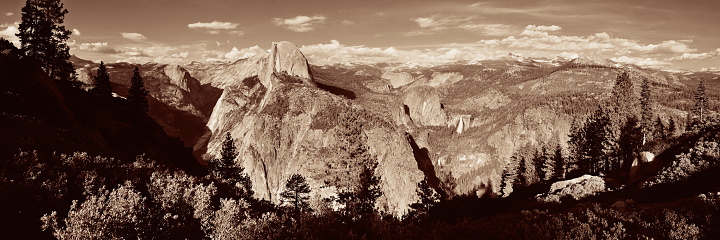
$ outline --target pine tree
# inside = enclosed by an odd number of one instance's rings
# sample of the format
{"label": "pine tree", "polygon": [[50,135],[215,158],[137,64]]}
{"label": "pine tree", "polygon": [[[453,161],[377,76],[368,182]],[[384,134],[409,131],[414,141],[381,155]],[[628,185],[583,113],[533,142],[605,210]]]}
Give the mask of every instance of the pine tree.
{"label": "pine tree", "polygon": [[360,204],[359,209],[361,214],[369,214],[374,212],[375,203],[380,196],[382,196],[382,192],[380,186],[380,177],[376,176],[374,172],[376,168],[376,163],[371,167],[365,166],[360,174],[360,178],[359,191],[357,191],[357,196],[359,200]]}
{"label": "pine tree", "polygon": [[148,101],[147,99],[148,93],[145,89],[143,80],[140,75],[138,67],[136,67],[133,72],[133,76],[131,82],[131,86],[129,90],[128,101],[139,110],[147,114],[149,107]]}
{"label": "pine tree", "polygon": [[340,194],[340,202],[345,204],[347,214],[354,216],[367,216],[373,213],[376,201],[382,194],[380,186],[380,178],[373,174],[378,163],[374,162],[369,164],[370,166],[364,166],[359,176],[359,181],[352,191],[348,192],[347,191]]}
{"label": "pine tree", "polygon": [[545,146],[543,145],[541,149],[541,150],[536,151],[533,160],[534,169],[538,184],[544,182],[546,173],[544,167],[547,161],[546,154],[545,156],[546,151],[547,151]]}
{"label": "pine tree", "polygon": [[675,120],[671,117],[669,120],[668,127],[667,131],[668,137],[673,137],[677,128]]}
{"label": "pine tree", "polygon": [[514,156],[513,157],[517,162],[518,160],[518,166],[516,175],[516,179],[513,185],[515,186],[512,188],[517,189],[526,186],[528,182],[526,177],[525,174],[527,170],[526,167],[526,159],[522,156],[518,158]]}
{"label": "pine tree", "polygon": [[615,84],[612,91],[613,104],[613,108],[615,113],[621,116],[637,116],[637,109],[638,99],[634,97],[632,80],[627,72],[623,72],[623,73],[617,76]]}
{"label": "pine tree", "polygon": [[312,210],[309,206],[308,202],[309,198],[310,188],[305,179],[302,175],[298,174],[294,174],[285,182],[285,190],[281,194],[282,201],[291,203],[295,212],[307,212]]}
{"label": "pine tree", "polygon": [[513,165],[516,163],[513,161],[510,163],[505,165],[501,176],[500,193],[500,197],[504,197],[509,194],[508,187],[510,186],[509,181],[511,181],[515,179],[513,168]]}
{"label": "pine tree", "polygon": [[29,57],[36,59],[44,70],[55,80],[73,80],[74,76],[74,69],[71,63],[67,61],[70,57],[69,48],[66,43],[69,38],[71,31],[65,29],[63,25],[65,16],[68,12],[64,7],[60,0],[27,0],[25,5],[22,9],[22,16],[16,36],[20,39],[22,51]]}
{"label": "pine tree", "polygon": [[704,126],[707,108],[708,99],[706,95],[706,89],[704,85],[704,79],[701,79],[699,83],[696,91],[694,96],[695,102],[695,107],[692,112],[692,115],[690,119],[690,129],[695,131],[698,130]]}
{"label": "pine tree", "polygon": [[237,156],[237,152],[235,144],[231,134],[228,131],[222,144],[221,153],[220,163],[226,172],[225,171],[225,176],[230,176],[229,171],[231,167],[235,165],[235,159]]}
{"label": "pine tree", "polygon": [[571,124],[568,145],[570,154],[569,157],[570,161],[566,165],[566,171],[569,173],[576,170],[582,172],[581,167],[584,156],[586,156],[587,146],[586,142],[587,142],[585,127],[582,122],[579,118],[575,118]]}
{"label": "pine tree", "polygon": [[636,154],[642,146],[642,137],[643,139],[642,129],[638,126],[636,118],[629,118],[622,130],[622,133],[620,137],[619,142],[620,147],[618,151],[618,161],[615,166],[625,170],[629,170]]}
{"label": "pine tree", "polygon": [[244,167],[237,163],[236,159],[238,155],[237,149],[231,134],[227,132],[222,144],[221,151],[219,159],[211,159],[209,163],[210,170],[214,177],[223,181],[228,182],[233,186],[240,185],[240,195],[245,198],[249,198],[253,196],[252,183],[248,175],[244,171]]}
{"label": "pine tree", "polygon": [[419,182],[417,186],[416,192],[420,199],[415,203],[411,204],[410,207],[420,214],[428,214],[431,208],[435,205],[440,201],[440,195],[429,185],[427,181],[427,177]]}
{"label": "pine tree", "polygon": [[565,177],[565,160],[562,154],[562,149],[559,143],[556,147],[554,157],[553,155],[554,164],[553,175],[552,179],[555,181],[563,180]]}
{"label": "pine tree", "polygon": [[104,64],[105,63],[101,61],[101,63],[98,69],[97,74],[94,78],[95,80],[95,87],[93,90],[94,93],[100,96],[105,97],[111,97],[112,95],[112,91],[109,74],[108,75],[107,69]]}
{"label": "pine tree", "polygon": [[668,135],[667,130],[662,121],[660,118],[661,117],[657,117],[655,122],[654,129],[654,134],[653,134],[655,138],[659,138],[663,139],[668,137]]}
{"label": "pine tree", "polygon": [[651,93],[649,84],[649,80],[647,78],[643,78],[643,81],[641,87],[641,96],[640,100],[641,106],[641,130],[643,135],[642,140],[642,145],[646,145],[645,144],[651,136],[650,136],[653,130],[652,120],[653,116],[651,104]]}

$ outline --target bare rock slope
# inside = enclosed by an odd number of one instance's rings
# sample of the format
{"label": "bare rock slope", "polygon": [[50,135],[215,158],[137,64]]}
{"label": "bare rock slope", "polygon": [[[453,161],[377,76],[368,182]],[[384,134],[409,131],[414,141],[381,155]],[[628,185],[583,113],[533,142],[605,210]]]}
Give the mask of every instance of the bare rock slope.
{"label": "bare rock slope", "polygon": [[[327,92],[317,87],[306,59],[294,44],[287,42],[273,43],[269,53],[246,61],[237,61],[228,71],[243,69],[245,74],[233,79],[224,78],[222,84],[215,85],[224,87],[222,95],[216,104],[207,124],[207,131],[195,149],[204,152],[203,159],[218,158],[225,133],[229,132],[235,138],[239,153],[238,159],[253,181],[253,188],[257,197],[279,203],[279,194],[283,189],[285,180],[291,175],[297,173],[305,176],[313,189],[314,199],[326,197],[339,187],[333,180],[340,177],[338,171],[347,167],[342,164],[343,132],[349,132],[340,120],[341,115],[360,113],[357,119],[365,124],[358,125],[359,138],[363,139],[369,153],[378,160],[376,175],[381,177],[383,196],[378,202],[378,208],[398,214],[405,212],[409,204],[416,201],[415,186],[423,177],[413,157],[412,150],[403,132],[391,124],[342,97]],[[217,76],[229,76],[229,73],[221,73]]]}

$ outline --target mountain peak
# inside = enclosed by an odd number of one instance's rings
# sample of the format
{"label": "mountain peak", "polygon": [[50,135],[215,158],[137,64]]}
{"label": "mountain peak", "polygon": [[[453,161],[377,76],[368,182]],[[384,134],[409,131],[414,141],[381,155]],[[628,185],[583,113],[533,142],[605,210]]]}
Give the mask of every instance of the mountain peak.
{"label": "mountain peak", "polygon": [[309,65],[304,55],[295,44],[287,41],[282,41],[280,42],[273,42],[270,51],[265,71],[266,75],[265,77],[261,76],[260,78],[264,85],[266,85],[270,79],[268,77],[275,73],[286,74],[290,76],[299,78],[304,83],[311,86],[315,86],[314,79],[310,71]]}
{"label": "mountain peak", "polygon": [[570,63],[578,65],[589,65],[602,66],[611,67],[615,65],[615,62],[612,61],[607,59],[596,53],[590,53],[592,54],[587,54],[574,59],[570,61]]}

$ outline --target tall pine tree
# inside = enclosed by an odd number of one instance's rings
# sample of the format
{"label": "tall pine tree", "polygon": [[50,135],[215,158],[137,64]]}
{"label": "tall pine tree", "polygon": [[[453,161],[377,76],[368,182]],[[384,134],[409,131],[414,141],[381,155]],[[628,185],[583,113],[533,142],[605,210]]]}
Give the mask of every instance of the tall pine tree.
{"label": "tall pine tree", "polygon": [[94,78],[95,82],[95,87],[92,91],[96,94],[102,97],[111,97],[112,95],[112,91],[109,74],[108,75],[107,69],[103,62],[101,60],[101,63],[98,69],[97,74]]}
{"label": "tall pine tree", "polygon": [[292,205],[295,212],[305,212],[312,211],[308,204],[309,196],[308,196],[311,191],[309,186],[303,176],[299,174],[294,174],[285,182],[285,190],[281,193],[281,197],[284,202],[288,202]]}
{"label": "tall pine tree", "polygon": [[615,113],[621,116],[637,116],[637,110],[638,100],[635,96],[633,91],[634,87],[630,76],[626,71],[617,76],[615,84],[612,91],[612,103]]}
{"label": "tall pine tree", "polygon": [[526,164],[526,160],[524,156],[519,157],[513,156],[514,160],[518,162],[517,172],[516,175],[516,179],[513,184],[513,189],[518,189],[527,186],[528,180],[527,182],[526,174],[527,168]]}
{"label": "tall pine tree", "polygon": [[420,199],[415,203],[411,204],[410,207],[415,210],[419,214],[428,214],[431,208],[435,205],[440,201],[440,195],[429,185],[426,176],[426,178],[419,182],[417,186],[416,192]]}
{"label": "tall pine tree", "polygon": [[340,202],[345,204],[346,208],[346,213],[353,216],[360,216],[362,217],[367,216],[373,213],[376,201],[382,194],[380,187],[380,178],[374,174],[377,164],[377,162],[373,162],[368,165],[363,166],[359,176],[359,181],[351,192],[344,192],[340,194]]}
{"label": "tall pine tree", "polygon": [[222,144],[221,151],[219,159],[211,159],[209,163],[211,174],[216,178],[228,182],[233,186],[241,188],[239,193],[242,197],[249,198],[253,196],[252,183],[248,175],[244,171],[244,167],[236,161],[238,154],[236,146],[231,134],[227,132]]}
{"label": "tall pine tree", "polygon": [[140,75],[138,67],[136,67],[133,72],[133,76],[131,81],[131,85],[129,89],[128,101],[139,110],[147,114],[149,107],[148,101],[147,99],[148,93],[145,89],[143,80]]}
{"label": "tall pine tree", "polygon": [[60,0],[27,0],[25,5],[22,9],[22,16],[16,36],[20,39],[22,51],[29,57],[36,59],[44,70],[55,80],[73,80],[74,74],[74,69],[72,65],[68,60],[70,58],[69,49],[66,43],[72,31],[67,30],[63,25],[65,16],[68,12],[64,7]]}
{"label": "tall pine tree", "polygon": [[668,137],[668,133],[667,130],[660,117],[658,116],[656,119],[654,126],[654,138],[658,138],[663,139]]}
{"label": "tall pine tree", "polygon": [[565,160],[562,154],[562,149],[559,143],[556,147],[555,152],[553,158],[553,167],[554,167],[553,171],[553,175],[552,179],[555,181],[563,180],[565,176]]}
{"label": "tall pine tree", "polygon": [[642,141],[642,145],[645,145],[647,141],[651,138],[651,134],[653,131],[653,127],[652,123],[653,115],[651,104],[651,93],[649,81],[647,78],[643,78],[643,81],[641,87],[641,96],[640,100],[641,106],[641,121]]}
{"label": "tall pine tree", "polygon": [[706,95],[706,90],[704,82],[704,78],[700,80],[694,96],[695,102],[695,106],[692,112],[690,119],[689,125],[691,130],[695,131],[701,129],[705,124],[705,119],[706,115],[705,113],[707,110],[708,99]]}
{"label": "tall pine tree", "polygon": [[669,137],[673,137],[677,128],[676,123],[674,119],[675,118],[670,117],[669,119],[667,132],[667,136]]}

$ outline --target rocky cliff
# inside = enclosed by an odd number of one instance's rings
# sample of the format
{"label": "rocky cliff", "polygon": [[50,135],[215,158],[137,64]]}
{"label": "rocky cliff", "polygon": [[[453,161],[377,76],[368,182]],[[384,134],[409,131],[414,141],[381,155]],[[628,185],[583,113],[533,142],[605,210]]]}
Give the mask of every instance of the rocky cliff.
{"label": "rocky cliff", "polygon": [[[381,177],[383,196],[378,202],[378,208],[400,215],[407,210],[409,204],[416,201],[415,186],[423,177],[413,157],[412,150],[402,131],[384,119],[374,116],[372,112],[349,100],[318,88],[305,58],[295,45],[289,42],[279,42],[272,45],[268,54],[236,62],[226,72],[220,73],[211,84],[225,88],[214,108],[207,124],[207,131],[195,149],[204,152],[203,159],[218,157],[225,132],[229,132],[236,141],[239,153],[238,159],[253,181],[253,188],[257,197],[279,203],[278,195],[283,189],[285,180],[292,174],[299,173],[307,178],[316,196],[328,197],[334,192],[321,190],[342,187],[335,179],[342,178],[343,171],[353,160],[344,158],[342,132],[348,132],[348,126],[340,121],[341,116],[358,113],[354,119],[363,123],[355,126],[360,138],[370,153],[377,161],[376,175]],[[239,73],[244,73],[230,79],[231,73]]]}
{"label": "rocky cliff", "polygon": [[[150,64],[137,65],[124,63],[107,64],[113,91],[121,96],[127,96],[131,81],[134,68],[138,67],[146,89],[149,93],[150,115],[157,123],[161,125],[167,134],[181,139],[188,147],[192,147],[200,135],[220,92],[209,84],[203,85],[184,68],[178,65]],[[75,62],[77,79],[86,84],[91,88],[94,83],[93,77],[97,71],[98,64],[87,64],[83,61]]]}

